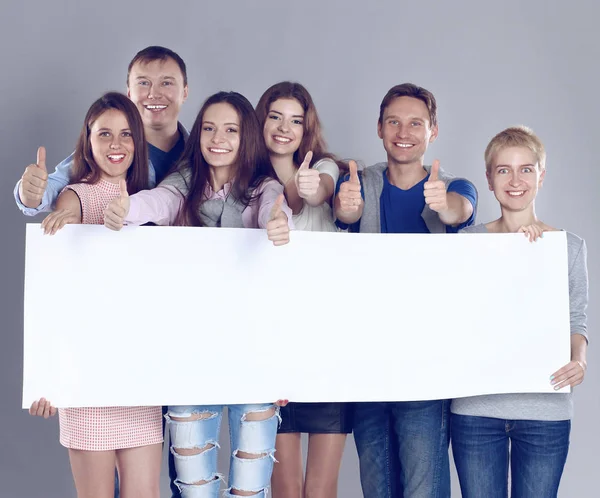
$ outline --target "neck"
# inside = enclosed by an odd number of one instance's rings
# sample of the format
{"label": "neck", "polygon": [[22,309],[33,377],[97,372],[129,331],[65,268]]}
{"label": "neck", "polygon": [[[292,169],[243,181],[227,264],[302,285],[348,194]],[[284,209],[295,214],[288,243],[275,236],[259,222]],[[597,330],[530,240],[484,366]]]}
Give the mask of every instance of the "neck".
{"label": "neck", "polygon": [[427,173],[423,166],[422,158],[421,160],[411,163],[398,163],[388,157],[388,178],[391,184],[401,189],[406,190],[414,186],[426,177]]}
{"label": "neck", "polygon": [[543,225],[543,223],[536,217],[534,205],[533,205],[522,211],[510,211],[502,207],[501,210],[502,214],[500,218],[490,224],[495,232],[508,233],[514,233],[519,231],[520,227],[534,224]]}
{"label": "neck", "polygon": [[230,166],[224,166],[216,167],[210,166],[210,176],[209,181],[212,189],[215,193],[221,191],[225,185],[231,181],[232,167]]}
{"label": "neck", "polygon": [[280,182],[285,186],[290,179],[295,175],[296,171],[296,167],[293,161],[293,155],[282,155],[270,154],[271,163],[275,171]]}
{"label": "neck", "polygon": [[144,127],[147,142],[161,150],[167,152],[172,149],[179,139],[179,131],[177,122],[157,128],[153,128],[149,126]]}

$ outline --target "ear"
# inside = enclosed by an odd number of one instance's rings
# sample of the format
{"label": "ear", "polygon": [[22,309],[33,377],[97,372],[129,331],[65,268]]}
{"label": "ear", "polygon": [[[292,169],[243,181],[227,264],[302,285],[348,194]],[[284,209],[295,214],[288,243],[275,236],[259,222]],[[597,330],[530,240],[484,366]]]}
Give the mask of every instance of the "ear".
{"label": "ear", "polygon": [[543,183],[545,176],[546,170],[545,168],[541,171],[538,183],[538,188],[541,188],[543,184]]}
{"label": "ear", "polygon": [[438,126],[437,124],[431,128],[431,133],[429,141],[429,143],[433,143],[437,137],[438,135]]}
{"label": "ear", "polygon": [[186,85],[185,84],[183,96],[183,101],[185,101],[187,99],[188,95],[188,86]]}
{"label": "ear", "polygon": [[129,89],[129,84],[127,84],[127,97],[131,99],[130,88]]}
{"label": "ear", "polygon": [[493,191],[493,187],[492,183],[491,176],[490,172],[486,170],[486,178],[488,183],[488,187],[490,191]]}
{"label": "ear", "polygon": [[383,139],[382,130],[382,124],[379,120],[377,124],[377,133],[379,138],[382,139]]}

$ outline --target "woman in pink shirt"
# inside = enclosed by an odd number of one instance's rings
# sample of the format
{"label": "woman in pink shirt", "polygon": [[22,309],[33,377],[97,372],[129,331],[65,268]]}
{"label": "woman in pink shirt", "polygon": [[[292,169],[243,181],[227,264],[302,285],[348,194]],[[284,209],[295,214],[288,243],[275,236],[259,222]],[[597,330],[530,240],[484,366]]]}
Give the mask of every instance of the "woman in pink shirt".
{"label": "woman in pink shirt", "polygon": [[[241,228],[266,228],[268,237],[276,246],[288,243],[292,214],[285,201],[282,186],[276,179],[262,137],[262,130],[250,102],[240,94],[233,92],[219,92],[205,101],[195,121],[181,159],[175,170],[155,189],[130,196],[124,195],[112,202],[105,211],[105,226],[118,231],[124,223],[137,225],[149,222],[157,224]],[[202,496],[217,498],[222,478],[217,472],[217,449],[223,405],[169,406],[167,417],[177,476],[176,482],[183,498]],[[230,461],[229,486],[224,496],[246,496],[265,497],[273,468],[276,435],[279,422],[279,406],[286,405],[287,401],[228,406],[232,455]]]}

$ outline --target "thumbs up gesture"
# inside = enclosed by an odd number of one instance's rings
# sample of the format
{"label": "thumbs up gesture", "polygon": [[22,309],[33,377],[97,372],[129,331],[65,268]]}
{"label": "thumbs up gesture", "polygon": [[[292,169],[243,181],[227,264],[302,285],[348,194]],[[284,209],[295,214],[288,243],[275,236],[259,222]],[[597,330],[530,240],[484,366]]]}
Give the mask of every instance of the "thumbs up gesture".
{"label": "thumbs up gesture", "polygon": [[272,241],[274,246],[286,245],[289,241],[289,232],[290,232],[287,215],[282,211],[281,207],[284,201],[284,195],[280,194],[276,200],[271,211],[270,218],[266,226],[268,239]]}
{"label": "thumbs up gesture", "polygon": [[424,195],[426,204],[434,211],[440,213],[448,210],[448,202],[445,182],[438,179],[439,173],[440,161],[436,159],[433,163],[428,181],[424,185]]}
{"label": "thumbs up gesture", "polygon": [[318,170],[310,169],[310,165],[313,155],[312,151],[309,151],[306,155],[304,160],[295,175],[295,181],[298,194],[300,198],[305,199],[311,198],[312,196],[316,195],[320,184],[320,174]]}
{"label": "thumbs up gesture", "polygon": [[358,174],[358,167],[355,161],[352,160],[349,162],[350,176],[349,180],[341,184],[338,195],[340,209],[345,212],[357,212],[363,202],[361,194],[361,186]]}
{"label": "thumbs up gesture", "polygon": [[120,187],[120,196],[111,201],[104,211],[104,224],[107,228],[118,231],[123,227],[124,221],[129,212],[130,206],[130,201],[125,179],[121,179],[119,183]]}
{"label": "thumbs up gesture", "polygon": [[37,153],[37,159],[35,164],[31,164],[27,166],[21,180],[19,187],[19,196],[22,203],[29,208],[37,208],[41,202],[47,185],[48,177],[46,166],[46,151],[44,147],[39,147]]}

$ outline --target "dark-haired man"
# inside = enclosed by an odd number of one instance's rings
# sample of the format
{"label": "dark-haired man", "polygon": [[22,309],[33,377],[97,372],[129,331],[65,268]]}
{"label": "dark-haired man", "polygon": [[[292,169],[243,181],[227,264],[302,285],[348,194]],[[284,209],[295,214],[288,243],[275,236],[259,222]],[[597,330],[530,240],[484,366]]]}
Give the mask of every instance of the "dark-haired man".
{"label": "dark-haired man", "polygon": [[[424,166],[424,154],[438,134],[436,101],[432,93],[415,85],[407,83],[391,88],[381,103],[377,129],[387,155],[387,161],[368,167],[359,174],[355,164],[351,163],[350,174],[340,181],[335,201],[335,213],[340,227],[364,233],[452,233],[474,222],[477,199],[475,186],[466,180],[455,178],[440,168],[438,160],[431,166]],[[432,400],[382,403],[355,403],[354,436],[359,456],[361,481],[365,498],[445,498],[450,496],[450,480],[448,451],[449,435],[448,427],[449,400]],[[401,332],[418,334],[419,330]],[[412,261],[405,264],[420,264]]]}

